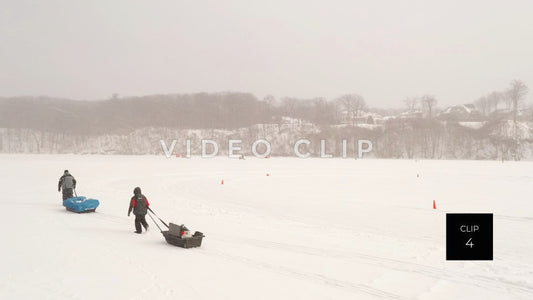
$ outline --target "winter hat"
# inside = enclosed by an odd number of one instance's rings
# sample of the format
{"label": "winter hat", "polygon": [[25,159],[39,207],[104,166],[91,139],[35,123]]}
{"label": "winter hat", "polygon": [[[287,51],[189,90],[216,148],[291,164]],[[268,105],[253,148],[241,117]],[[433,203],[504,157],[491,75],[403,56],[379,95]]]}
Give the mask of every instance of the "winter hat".
{"label": "winter hat", "polygon": [[141,190],[140,187],[135,187],[134,190],[134,194],[137,195],[141,194]]}

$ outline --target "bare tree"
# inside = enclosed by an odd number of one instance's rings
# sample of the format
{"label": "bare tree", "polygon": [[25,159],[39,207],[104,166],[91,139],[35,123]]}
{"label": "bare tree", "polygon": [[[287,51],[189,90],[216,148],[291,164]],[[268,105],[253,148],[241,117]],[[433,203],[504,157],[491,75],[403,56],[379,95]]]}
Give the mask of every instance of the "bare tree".
{"label": "bare tree", "polygon": [[428,119],[432,120],[432,112],[437,103],[437,101],[435,97],[431,95],[425,95],[421,97],[421,100],[420,100],[424,108],[427,110],[428,114]]}
{"label": "bare tree", "polygon": [[342,107],[346,113],[348,118],[351,122],[353,127],[360,114],[366,106],[365,101],[363,97],[357,94],[346,94],[336,99],[337,102],[341,104],[341,108]]}
{"label": "bare tree", "polygon": [[512,104],[513,108],[513,118],[514,122],[516,122],[518,110],[518,107],[523,103],[525,96],[528,92],[528,88],[525,83],[519,80],[513,80],[510,87],[507,91],[507,93],[509,100]]}
{"label": "bare tree", "polygon": [[282,98],[283,109],[285,114],[290,117],[296,118],[297,99],[288,97],[284,97],[286,98]]}
{"label": "bare tree", "polygon": [[506,90],[503,92],[501,92],[502,97],[501,98],[501,99],[505,105],[506,109],[507,112],[511,112],[512,108],[512,99],[510,96],[510,90]]}
{"label": "bare tree", "polygon": [[316,98],[310,100],[312,105],[310,108],[310,117],[313,122],[319,125],[334,124],[336,120],[335,111],[335,106],[333,103],[329,102],[324,98]]}
{"label": "bare tree", "polygon": [[269,94],[267,95],[263,98],[264,99],[262,100],[270,106],[274,106],[276,102],[276,100],[274,96]]}
{"label": "bare tree", "polygon": [[489,101],[487,97],[484,96],[475,101],[475,105],[482,115],[486,116],[487,114],[488,116],[490,106]]}
{"label": "bare tree", "polygon": [[527,85],[523,82],[519,80],[513,80],[510,85],[511,85],[507,92],[508,97],[510,102],[512,102],[513,110],[513,131],[514,138],[513,153],[515,160],[521,160],[521,154],[519,151],[519,147],[518,126],[517,122],[518,108],[523,102],[526,94],[528,93],[528,89]]}
{"label": "bare tree", "polygon": [[268,124],[272,123],[274,120],[274,108],[275,102],[276,100],[274,96],[270,95],[266,95],[263,99],[259,113],[259,119],[262,120],[263,137],[266,137],[268,134]]}
{"label": "bare tree", "polygon": [[409,97],[405,99],[402,101],[406,104],[408,112],[412,112],[416,110],[417,106],[418,106],[419,100],[417,97]]}

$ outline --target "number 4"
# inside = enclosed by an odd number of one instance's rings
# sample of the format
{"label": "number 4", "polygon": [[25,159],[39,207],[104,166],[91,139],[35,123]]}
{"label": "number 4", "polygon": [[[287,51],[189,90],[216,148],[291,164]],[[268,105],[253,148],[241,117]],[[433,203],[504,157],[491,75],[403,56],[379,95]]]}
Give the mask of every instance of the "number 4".
{"label": "number 4", "polygon": [[466,245],[469,246],[471,247],[469,248],[473,248],[474,244],[472,242],[472,238],[471,238],[467,241]]}

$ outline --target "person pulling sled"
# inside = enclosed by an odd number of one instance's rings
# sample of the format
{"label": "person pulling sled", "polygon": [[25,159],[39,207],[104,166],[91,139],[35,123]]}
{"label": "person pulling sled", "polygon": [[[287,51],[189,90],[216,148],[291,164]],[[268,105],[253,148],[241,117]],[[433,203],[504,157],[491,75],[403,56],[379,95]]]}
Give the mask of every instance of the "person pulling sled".
{"label": "person pulling sled", "polygon": [[60,177],[58,184],[58,192],[62,191],[63,197],[63,201],[69,198],[73,198],[73,191],[76,187],[76,181],[74,177],[70,174],[68,170],[64,170],[64,174]]}
{"label": "person pulling sled", "polygon": [[135,216],[135,233],[141,234],[143,226],[146,232],[149,227],[145,218],[146,215],[150,205],[147,199],[141,192],[140,186],[134,189],[134,196],[131,198],[128,213],[128,217],[132,211]]}

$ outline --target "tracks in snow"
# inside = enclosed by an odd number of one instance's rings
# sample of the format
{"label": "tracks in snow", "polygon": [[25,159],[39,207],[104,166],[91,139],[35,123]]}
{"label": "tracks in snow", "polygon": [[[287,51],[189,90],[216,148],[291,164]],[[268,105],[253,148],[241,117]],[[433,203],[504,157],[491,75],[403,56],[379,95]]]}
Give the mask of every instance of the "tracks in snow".
{"label": "tracks in snow", "polygon": [[[504,281],[494,277],[490,277],[483,274],[467,274],[457,271],[444,269],[407,261],[376,256],[363,253],[342,251],[338,251],[330,249],[326,250],[312,247],[295,245],[277,242],[252,239],[227,239],[210,237],[226,243],[242,242],[252,246],[269,249],[283,250],[294,253],[332,258],[380,267],[396,271],[409,273],[418,275],[461,284],[470,284],[481,288],[503,292],[519,293],[522,296],[533,297],[533,286],[523,282]],[[309,274],[300,272],[283,266],[279,266],[246,258],[235,256],[225,253],[215,252],[219,255],[251,265],[258,265],[268,269],[289,275],[321,282],[331,285],[340,287],[349,288],[353,290],[363,291],[368,294],[385,297],[393,299],[403,299],[402,296],[397,295],[376,289],[367,285],[348,282],[334,279],[318,274]]]}

